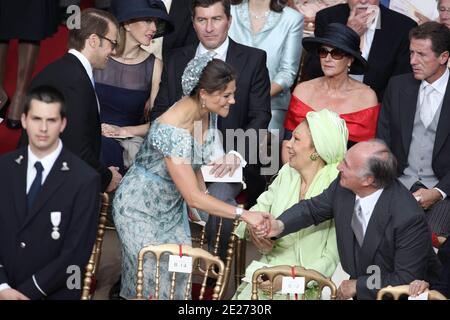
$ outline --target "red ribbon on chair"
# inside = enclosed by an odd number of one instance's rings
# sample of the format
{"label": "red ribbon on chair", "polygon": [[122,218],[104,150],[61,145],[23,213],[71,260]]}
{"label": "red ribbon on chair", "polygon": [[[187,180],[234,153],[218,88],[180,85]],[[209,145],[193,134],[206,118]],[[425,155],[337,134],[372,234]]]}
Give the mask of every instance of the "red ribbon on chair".
{"label": "red ribbon on chair", "polygon": [[[291,266],[291,273],[294,280],[295,278],[295,266]],[[298,300],[298,295],[299,294],[295,293],[295,300]]]}
{"label": "red ribbon on chair", "polygon": [[179,247],[179,254],[180,258],[181,258],[183,254],[182,253],[182,244],[180,244]]}

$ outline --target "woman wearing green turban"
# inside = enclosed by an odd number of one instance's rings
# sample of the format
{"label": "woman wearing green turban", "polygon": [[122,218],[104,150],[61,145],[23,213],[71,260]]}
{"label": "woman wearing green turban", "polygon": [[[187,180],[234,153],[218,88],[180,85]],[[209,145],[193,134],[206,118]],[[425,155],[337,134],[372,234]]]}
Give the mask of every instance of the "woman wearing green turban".
{"label": "woman wearing green turban", "polygon": [[[281,168],[276,178],[266,191],[257,199],[257,204],[249,210],[254,211],[270,212],[274,217],[278,217],[282,212],[304,199],[308,199],[322,193],[338,175],[337,164],[343,160],[347,148],[348,131],[344,120],[335,113],[326,109],[316,112],[309,112],[305,120],[297,126],[288,144],[289,162]],[[251,278],[253,271],[262,263],[272,265],[292,265],[301,266],[307,269],[314,269],[329,278],[333,274],[339,261],[335,234],[334,221],[332,220],[299,231],[277,240],[273,241],[256,237],[250,228],[247,228],[245,223],[241,223],[237,231],[238,236],[242,238],[245,233],[263,255],[259,262],[253,261],[247,269],[246,278]],[[234,295],[233,299],[245,300],[251,298],[251,283],[243,282]],[[312,286],[306,292],[306,298],[316,298],[318,293]],[[268,298],[264,293],[260,292],[260,299]],[[282,294],[277,294],[274,298],[283,299]],[[260,287],[264,289],[265,283],[261,283]],[[281,289],[281,285],[273,290]]]}

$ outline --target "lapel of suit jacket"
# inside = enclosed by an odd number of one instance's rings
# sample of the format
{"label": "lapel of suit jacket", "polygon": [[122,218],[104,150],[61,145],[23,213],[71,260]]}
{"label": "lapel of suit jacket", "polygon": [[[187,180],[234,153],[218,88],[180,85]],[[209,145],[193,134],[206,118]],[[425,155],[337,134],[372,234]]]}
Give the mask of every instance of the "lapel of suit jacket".
{"label": "lapel of suit jacket", "polygon": [[70,53],[66,53],[66,55],[62,58],[65,58],[71,63],[77,66],[80,70],[84,77],[83,81],[89,84],[90,89],[94,99],[95,99],[96,103],[96,110],[95,114],[96,118],[96,121],[100,121],[99,110],[100,106],[99,105],[98,97],[97,97],[95,89],[89,76],[86,70],[80,60],[74,55]]}
{"label": "lapel of suit jacket", "polygon": [[410,85],[403,89],[402,93],[400,94],[401,104],[398,111],[400,115],[400,122],[404,151],[407,159],[409,152],[409,150],[412,138],[412,133],[414,124],[414,120],[417,107],[417,102],[419,89],[420,85],[420,81],[414,80],[413,79],[414,83]]}
{"label": "lapel of suit jacket", "polygon": [[[349,270],[345,271],[351,275],[356,275],[355,255],[354,250],[354,243],[355,239],[354,234],[351,227],[351,222],[354,210],[355,202],[355,194],[347,189],[343,188],[343,197],[339,201],[341,204],[342,216],[339,220],[335,219],[337,234],[339,231],[340,235],[338,237],[339,239],[342,235],[342,241],[341,245],[338,240],[339,251],[342,256],[341,258],[343,263]],[[337,223],[341,224],[338,227]],[[337,222],[340,220],[342,222]]]}
{"label": "lapel of suit jacket", "polygon": [[[196,45],[190,45],[182,48],[184,57],[184,59],[178,59],[175,63],[176,78],[174,79],[176,88],[176,92],[179,93],[177,99],[178,101],[183,95],[181,81],[183,73],[189,61],[195,57],[196,51],[198,46]],[[176,82],[175,79],[180,79]]]}
{"label": "lapel of suit jacket", "polygon": [[245,73],[245,69],[247,61],[245,57],[245,53],[236,42],[229,38],[229,46],[227,52],[226,58],[226,62],[232,66],[236,73],[236,88],[235,97],[236,103],[234,107],[230,108],[230,114],[225,118],[217,117],[217,121],[219,130],[221,130],[225,138],[225,128],[231,128],[236,127],[230,124],[235,123],[241,123],[240,119],[238,115],[242,112],[238,107],[239,105],[239,99],[241,88],[240,84]]}
{"label": "lapel of suit jacket", "polygon": [[390,219],[391,215],[389,208],[391,202],[392,192],[392,186],[391,186],[384,189],[379,198],[375,206],[368,224],[360,254],[360,270],[364,273],[368,266],[373,263],[373,258],[381,240],[384,236],[385,229]]}
{"label": "lapel of suit jacket", "polygon": [[444,144],[445,141],[450,132],[450,78],[449,78],[441,109],[436,134],[434,146],[433,151],[433,161],[437,155]]}
{"label": "lapel of suit jacket", "polygon": [[19,225],[23,222],[27,214],[27,208],[26,185],[28,157],[27,147],[21,149],[19,154],[14,160],[14,164],[12,167],[12,189],[14,197],[14,202],[16,210],[16,217]]}
{"label": "lapel of suit jacket", "polygon": [[[22,229],[26,227],[28,224],[56,191],[65,180],[67,176],[67,172],[70,171],[70,160],[68,155],[63,148],[60,155],[59,155],[46,179],[39,194],[38,195],[32,208],[28,213],[26,218],[22,226]],[[69,168],[69,170],[62,169],[62,167]],[[63,166],[63,162],[65,163]]]}
{"label": "lapel of suit jacket", "polygon": [[229,46],[227,52],[226,58],[226,62],[232,66],[238,75],[242,73],[243,73],[244,68],[246,63],[245,59],[242,59],[241,54],[242,56],[243,52],[236,42],[229,38]]}

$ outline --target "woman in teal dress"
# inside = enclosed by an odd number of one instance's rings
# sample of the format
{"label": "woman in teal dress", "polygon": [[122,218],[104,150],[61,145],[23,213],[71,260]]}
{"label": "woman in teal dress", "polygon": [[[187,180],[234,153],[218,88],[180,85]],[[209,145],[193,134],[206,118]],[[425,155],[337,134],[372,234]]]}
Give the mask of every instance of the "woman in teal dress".
{"label": "woman in teal dress", "polygon": [[[192,59],[187,66],[182,77],[182,84],[184,97],[176,103],[165,113],[158,118],[151,127],[137,155],[134,163],[129,169],[117,191],[113,203],[113,215],[118,234],[122,244],[122,279],[120,295],[127,299],[134,298],[136,294],[137,255],[141,248],[149,244],[155,245],[169,243],[191,245],[191,240],[187,210],[188,206],[220,217],[243,220],[251,225],[256,226],[264,220],[261,214],[242,210],[212,197],[207,194],[205,184],[201,175],[200,167],[210,161],[210,156],[213,150],[214,128],[216,116],[226,117],[232,104],[234,104],[235,76],[230,66],[221,60],[213,59],[210,53]],[[155,281],[155,261],[153,257],[148,257],[144,264],[144,296],[154,295]],[[160,280],[160,299],[167,299],[169,295],[170,281],[170,272],[164,272]],[[184,285],[187,280],[187,275],[178,274],[175,299],[184,299]],[[167,258],[161,265],[162,270],[167,270]]]}
{"label": "woman in teal dress", "polygon": [[[269,211],[275,218],[302,199],[308,199],[321,193],[338,176],[337,164],[344,158],[348,137],[348,131],[344,121],[336,113],[324,109],[318,112],[308,112],[305,120],[297,126],[288,144],[289,162],[281,168],[276,178],[266,191],[259,197],[255,206],[249,210],[254,211]],[[252,262],[247,269],[246,276],[251,279],[254,267],[259,267],[262,263],[270,265],[293,265],[315,270],[330,278],[339,262],[334,225],[333,221],[327,221],[316,226],[312,226],[274,241],[256,237],[252,228],[246,228],[246,223],[240,223],[237,233],[242,239],[246,229],[248,237],[263,254],[258,263]],[[251,298],[251,283],[243,282],[237,290],[234,299],[246,300]],[[306,298],[317,298],[319,292],[311,285],[306,291]],[[263,290],[259,295],[260,299],[268,299]],[[280,283],[274,285],[274,292],[281,289]],[[276,294],[274,298],[279,299],[285,299],[284,295]],[[268,283],[260,283],[260,288],[266,288]]]}

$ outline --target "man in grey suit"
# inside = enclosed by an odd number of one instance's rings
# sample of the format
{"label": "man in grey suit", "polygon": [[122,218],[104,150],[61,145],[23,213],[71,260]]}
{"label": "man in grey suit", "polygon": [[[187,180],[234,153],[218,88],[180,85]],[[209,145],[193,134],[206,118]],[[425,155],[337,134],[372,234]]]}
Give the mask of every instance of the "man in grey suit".
{"label": "man in grey suit", "polygon": [[275,220],[271,215],[267,215],[269,229],[258,231],[259,236],[281,237],[312,225],[334,218],[339,255],[343,269],[350,275],[350,280],[344,280],[338,289],[338,299],[356,298],[361,299],[375,299],[377,291],[382,287],[408,284],[415,279],[435,279],[440,269],[440,264],[431,246],[431,235],[423,211],[411,194],[396,178],[396,160],[385,143],[379,140],[369,140],[371,141],[358,143],[349,150],[344,160],[338,167],[340,175],[322,194],[311,199],[302,201],[287,210]]}
{"label": "man in grey suit", "polygon": [[377,137],[385,141],[393,151],[399,163],[397,174],[400,180],[413,194],[426,213],[426,217],[431,230],[438,236],[445,238],[450,237],[450,201],[448,197],[450,191],[450,73],[447,67],[450,48],[450,31],[446,26],[436,22],[428,22],[410,30],[410,62],[414,72],[392,78],[386,90],[378,122]]}

